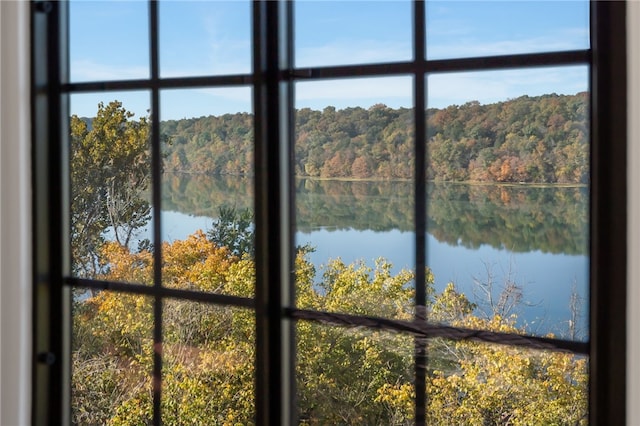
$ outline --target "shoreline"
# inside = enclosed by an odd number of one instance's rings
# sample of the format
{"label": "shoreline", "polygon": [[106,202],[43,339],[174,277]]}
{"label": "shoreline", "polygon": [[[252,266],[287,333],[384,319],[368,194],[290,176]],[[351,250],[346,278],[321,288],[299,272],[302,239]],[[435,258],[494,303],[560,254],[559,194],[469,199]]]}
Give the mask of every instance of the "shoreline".
{"label": "shoreline", "polygon": [[[428,179],[427,184],[456,184],[474,186],[493,186],[516,187],[553,188],[588,188],[590,184],[584,183],[552,183],[530,182],[501,182],[479,181],[460,181],[436,180]],[[318,177],[296,175],[292,177],[297,180],[325,181],[348,182],[413,182],[413,179],[387,178],[376,178],[332,177]],[[249,179],[253,178],[253,175],[220,174],[199,172],[175,171],[163,171],[163,174],[170,175],[204,176],[217,177],[244,178]]]}

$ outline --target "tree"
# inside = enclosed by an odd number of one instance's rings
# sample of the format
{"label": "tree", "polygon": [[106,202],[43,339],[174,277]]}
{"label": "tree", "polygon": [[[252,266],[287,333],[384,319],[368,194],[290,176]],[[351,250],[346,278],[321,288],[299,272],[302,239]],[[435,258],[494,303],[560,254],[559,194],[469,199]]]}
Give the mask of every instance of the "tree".
{"label": "tree", "polygon": [[[587,413],[588,365],[586,359],[572,354],[537,351],[506,346],[471,342],[456,342],[450,348],[455,367],[455,371],[445,371],[437,368],[432,370],[427,387],[429,424],[529,425],[587,425]],[[512,323],[498,316],[485,320],[470,315],[455,324],[471,328],[513,333],[522,333]]]}
{"label": "tree", "polygon": [[253,221],[253,214],[249,208],[239,210],[234,207],[221,206],[218,212],[218,218],[214,220],[213,227],[208,233],[209,239],[214,243],[222,247],[227,247],[235,256],[241,256],[244,254],[253,255],[254,251],[254,241],[255,237]]}
{"label": "tree", "polygon": [[123,107],[121,102],[114,101],[107,104],[99,103],[96,117],[90,121],[72,115],[70,126],[71,226],[71,242],[74,273],[86,276],[96,276],[103,264],[99,256],[100,246],[108,239],[112,238],[122,246],[128,247],[136,231],[146,225],[150,218],[151,207],[147,195],[151,178],[149,136],[150,129],[149,122],[145,117],[133,121],[134,114]]}
{"label": "tree", "polygon": [[[427,411],[429,424],[489,424],[493,425],[578,424],[586,423],[588,378],[586,358],[569,354],[527,350],[507,346],[432,338],[429,342],[429,363],[427,367]],[[329,326],[298,320],[296,327],[296,354],[297,400],[301,424],[375,424],[408,425],[413,423],[414,336],[375,330]],[[167,300],[163,308],[163,377],[162,412],[163,424],[248,425],[254,422],[253,392],[255,353],[254,311],[188,301]],[[104,291],[79,303],[74,317],[73,388],[73,423],[122,425],[149,424],[152,414],[152,298]],[[301,308],[332,312],[345,312],[411,321],[413,271],[391,274],[391,265],[381,258],[372,269],[361,262],[348,265],[339,260],[330,261],[320,276],[306,256],[310,248],[299,249],[296,259],[296,298]],[[247,256],[239,257],[209,240],[201,231],[184,240],[162,244],[164,286],[252,297],[255,279],[253,260]],[[427,270],[430,319],[465,328],[523,334],[524,330],[516,327],[514,315],[508,318],[495,314],[481,319],[472,303],[450,283],[440,295],[433,292],[433,275]],[[111,267],[98,278],[151,283],[153,274],[151,253],[144,250],[135,253],[115,242],[105,244],[102,256]]]}

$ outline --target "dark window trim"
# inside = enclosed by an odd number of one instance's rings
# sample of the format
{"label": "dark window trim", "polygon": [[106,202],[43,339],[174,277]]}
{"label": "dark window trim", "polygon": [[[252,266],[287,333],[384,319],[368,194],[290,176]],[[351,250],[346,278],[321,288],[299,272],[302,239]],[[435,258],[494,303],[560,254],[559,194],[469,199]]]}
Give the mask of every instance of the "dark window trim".
{"label": "dark window trim", "polygon": [[[370,327],[410,332],[416,336],[416,424],[424,424],[424,362],[427,356],[425,338],[442,335],[456,339],[476,339],[520,346],[553,345],[557,349],[590,354],[590,424],[624,424],[626,417],[626,129],[626,2],[591,2],[591,49],[572,51],[430,61],[424,57],[424,2],[414,2],[414,60],[385,64],[300,68],[293,68],[293,2],[255,2],[253,10],[254,72],[250,74],[160,79],[157,52],[157,2],[150,1],[151,79],[77,83],[68,83],[66,22],[69,4],[37,0],[31,3],[31,49],[32,93],[34,269],[33,388],[32,420],[33,424],[68,423],[70,418],[69,339],[70,288],[82,287],[153,295],[156,315],[155,342],[161,343],[161,299],[171,297],[255,309],[257,333],[256,413],[258,424],[295,424],[294,323],[301,319],[341,325],[364,323]],[[293,308],[293,241],[294,207],[291,177],[288,169],[293,150],[293,84],[297,81],[338,78],[398,75],[413,75],[417,141],[426,135],[421,111],[425,109],[426,73],[473,71],[567,65],[591,65],[591,237],[590,340],[586,344],[435,326],[423,321],[424,312],[416,308],[416,323],[309,311]],[[68,199],[66,160],[67,97],[71,93],[128,90],[150,90],[152,117],[158,117],[159,91],[164,88],[253,85],[254,93],[256,175],[255,187],[257,284],[255,299],[172,290],[160,287],[160,245],[156,245],[154,287],[69,278],[66,214]],[[426,218],[423,171],[428,153],[422,144],[416,144],[416,184],[415,217]],[[152,119],[154,205],[160,205],[159,168],[159,120]],[[426,258],[426,224],[416,220],[416,259]],[[424,274],[416,275],[417,308],[424,304]],[[159,424],[160,386],[154,391],[154,424]],[[155,354],[154,375],[161,378],[161,355]],[[159,238],[160,214],[154,218],[154,237]],[[417,262],[417,269],[424,265],[424,260]]]}
{"label": "dark window trim", "polygon": [[63,172],[61,99],[60,80],[63,67],[61,63],[61,41],[64,37],[64,15],[61,11],[63,5],[50,2],[31,2],[31,73],[32,77],[31,126],[33,145],[32,153],[33,211],[34,282],[33,297],[33,318],[32,423],[38,425],[51,424],[54,420],[68,424],[70,419],[64,406],[69,400],[65,395],[68,386],[65,377],[66,368],[63,362],[65,353],[63,330],[64,305],[63,268],[61,251],[63,238],[62,232],[64,196],[65,192],[60,178]]}
{"label": "dark window trim", "polygon": [[591,184],[591,254],[590,271],[591,281],[590,304],[590,424],[626,424],[626,372],[627,224],[627,178],[626,174],[627,146],[627,74],[626,51],[626,2],[593,1],[591,5],[591,33],[593,53],[593,62],[591,86],[592,97],[591,144],[592,179]]}

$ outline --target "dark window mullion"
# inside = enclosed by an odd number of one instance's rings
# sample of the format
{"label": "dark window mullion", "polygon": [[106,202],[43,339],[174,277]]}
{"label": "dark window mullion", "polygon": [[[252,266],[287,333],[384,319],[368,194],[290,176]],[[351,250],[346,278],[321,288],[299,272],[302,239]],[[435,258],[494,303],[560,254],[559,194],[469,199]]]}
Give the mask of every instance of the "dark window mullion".
{"label": "dark window mullion", "polygon": [[326,325],[332,325],[344,327],[360,327],[378,330],[385,330],[413,335],[427,340],[436,338],[457,341],[470,341],[547,351],[566,352],[585,355],[589,354],[589,343],[585,342],[522,334],[501,332],[479,329],[474,329],[429,323],[425,321],[417,321],[397,320],[386,318],[302,309],[287,309],[286,312],[288,316],[296,320],[304,320],[317,322]]}
{"label": "dark window mullion", "polygon": [[571,51],[533,53],[479,57],[445,59],[404,62],[359,64],[355,65],[297,68],[291,72],[299,80],[314,80],[359,77],[367,77],[410,74],[417,72],[430,73],[485,71],[492,71],[538,67],[553,67],[577,65],[589,65],[591,58],[591,50],[577,50]]}
{"label": "dark window mullion", "polygon": [[281,81],[281,68],[288,68],[287,48],[281,44],[281,36],[287,36],[288,11],[293,10],[283,2],[253,1],[253,10],[255,157],[255,247],[256,281],[255,303],[256,309],[256,421],[258,425],[295,423],[293,417],[293,345],[292,322],[284,318],[285,308],[290,305],[291,256],[292,244],[290,210],[289,142],[288,119],[291,113],[289,83]]}
{"label": "dark window mullion", "polygon": [[32,48],[31,76],[32,82],[31,93],[32,135],[34,148],[32,152],[33,203],[36,207],[33,212],[33,275],[34,279],[33,342],[34,358],[32,384],[34,392],[34,401],[31,412],[33,424],[47,424],[51,418],[61,422],[68,421],[70,408],[65,405],[69,391],[69,378],[65,377],[65,363],[71,362],[63,356],[70,352],[64,346],[65,323],[63,278],[65,261],[62,257],[65,252],[61,224],[66,222],[63,217],[65,211],[63,198],[64,172],[62,153],[63,136],[62,103],[60,88],[63,66],[63,45],[66,41],[65,15],[69,9],[67,3],[41,2],[32,2],[31,28]]}
{"label": "dark window mullion", "polygon": [[626,226],[627,198],[626,162],[627,132],[627,101],[625,2],[593,1],[591,5],[591,43],[593,51],[593,63],[591,71],[591,136],[590,235],[590,323],[589,424],[626,424],[626,333],[627,231]]}
{"label": "dark window mullion", "polygon": [[[296,131],[295,126],[295,87],[293,79],[282,79],[280,85],[286,96],[284,129],[286,133],[282,139],[287,156],[287,167],[286,182],[282,182],[287,189],[288,210],[285,210],[286,225],[288,234],[288,246],[285,253],[287,261],[288,281],[282,283],[288,287],[283,289],[285,301],[285,308],[296,308],[296,288],[297,284],[295,262],[296,252],[295,247],[296,209],[294,172]],[[285,317],[283,309],[283,330],[287,334],[288,352],[284,361],[288,379],[287,388],[283,397],[288,398],[286,408],[290,424],[299,424],[299,412],[297,404],[297,394],[296,385],[297,381],[296,370],[297,358],[296,354],[297,340],[295,331],[297,323]],[[286,38],[285,46],[281,46],[281,67],[289,71],[294,70],[295,60],[294,1],[286,1],[283,10],[283,17],[285,26],[281,28]]]}
{"label": "dark window mullion", "polygon": [[456,72],[489,71],[514,69],[540,67],[552,67],[576,65],[588,65],[591,60],[591,51],[587,49],[585,50],[580,50],[553,52],[530,53],[477,57],[431,60],[426,61],[427,72]]}
{"label": "dark window mullion", "polygon": [[[422,322],[427,321],[426,260],[426,137],[425,110],[426,105],[425,96],[426,92],[425,75],[420,64],[424,64],[426,47],[425,38],[426,30],[425,25],[425,5],[423,1],[414,0],[413,33],[415,71],[414,78],[414,153],[415,157],[414,170],[414,205],[415,239],[415,321]],[[428,357],[427,350],[427,340],[422,337],[415,337],[415,346],[415,425],[426,425],[426,377]]]}
{"label": "dark window mullion", "polygon": [[[154,0],[149,1],[150,47],[151,105],[150,119],[151,123],[151,148],[152,158],[151,171],[152,175],[153,241],[153,256],[154,260],[153,275],[153,287],[157,289],[162,288],[162,254],[161,217],[161,161],[159,93],[157,85],[159,78],[158,2]],[[153,312],[154,314],[153,343],[153,424],[157,426],[162,425],[161,412],[162,366],[162,309],[163,301],[161,295],[156,294],[154,298]]]}
{"label": "dark window mullion", "polygon": [[253,79],[251,75],[237,74],[239,75],[230,75],[190,77],[156,78],[152,80],[147,79],[133,80],[98,81],[84,82],[75,82],[63,84],[61,88],[63,92],[74,92],[79,93],[86,92],[109,91],[135,90],[157,88],[200,88],[204,86],[232,87],[249,85],[253,83]]}
{"label": "dark window mullion", "polygon": [[155,287],[147,285],[124,282],[93,279],[86,279],[74,277],[65,277],[63,284],[82,289],[91,289],[95,291],[108,291],[142,295],[149,297],[153,297],[172,298],[221,305],[249,308],[254,308],[254,299],[252,298],[212,292],[198,291],[178,288],[162,287]]}

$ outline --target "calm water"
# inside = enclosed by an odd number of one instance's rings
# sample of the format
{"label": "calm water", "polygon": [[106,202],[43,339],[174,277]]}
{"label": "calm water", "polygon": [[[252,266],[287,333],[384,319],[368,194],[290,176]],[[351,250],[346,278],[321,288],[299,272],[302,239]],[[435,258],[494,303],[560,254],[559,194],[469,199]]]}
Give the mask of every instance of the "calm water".
{"label": "calm water", "polygon": [[[480,302],[475,281],[486,282],[489,276],[494,280],[497,294],[506,280],[513,280],[522,290],[524,299],[516,311],[520,323],[536,334],[552,333],[567,336],[572,293],[576,293],[582,305],[576,328],[578,338],[587,338],[586,310],[588,294],[587,218],[588,192],[586,188],[552,188],[544,187],[448,184],[431,184],[428,189],[428,208],[427,265],[434,271],[436,290],[441,290],[451,281],[473,301]],[[319,268],[319,275],[329,259],[339,258],[348,263],[361,259],[372,267],[376,258],[383,257],[392,262],[396,272],[403,268],[413,269],[415,264],[413,223],[412,186],[406,182],[356,182],[299,180],[296,192],[297,222],[296,243],[316,247],[309,259]],[[165,182],[163,202],[163,238],[170,241],[184,238],[198,229],[209,230],[220,206],[251,207],[251,186],[249,180],[206,177],[173,176]]]}

